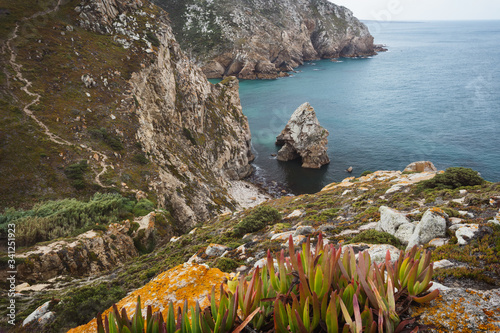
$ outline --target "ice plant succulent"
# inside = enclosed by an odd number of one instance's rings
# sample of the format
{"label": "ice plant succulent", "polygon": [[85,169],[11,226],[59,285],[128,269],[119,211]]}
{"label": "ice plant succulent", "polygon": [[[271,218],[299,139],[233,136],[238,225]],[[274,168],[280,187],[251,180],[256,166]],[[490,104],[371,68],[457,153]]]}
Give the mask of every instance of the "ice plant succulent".
{"label": "ice plant succulent", "polygon": [[321,233],[314,248],[309,237],[300,251],[296,251],[292,237],[289,238],[288,258],[283,249],[274,259],[271,253],[267,252],[267,263],[261,268],[256,268],[251,275],[228,280],[227,292],[221,284],[219,303],[215,297],[215,286],[211,290],[210,306],[202,311],[197,304],[188,311],[186,302],[183,310],[179,308],[176,316],[172,303],[169,307],[166,322],[159,313],[152,314],[149,306],[145,322],[142,318],[139,298],[133,319],[129,320],[125,311],[120,314],[115,306],[103,325],[99,315],[99,333],[119,332],[174,333],[221,333],[230,332],[239,333],[247,324],[256,332],[273,330],[278,333],[349,332],[353,333],[370,332],[400,332],[408,322],[400,319],[401,312],[406,310],[402,303],[409,304],[414,301],[421,303],[429,302],[438,296],[439,290],[424,294],[430,287],[433,268],[428,252],[415,247],[405,255],[402,251],[397,261],[392,262],[388,251],[385,262],[381,264],[372,263],[368,252],[361,252],[356,256],[352,248],[343,249],[324,244]]}

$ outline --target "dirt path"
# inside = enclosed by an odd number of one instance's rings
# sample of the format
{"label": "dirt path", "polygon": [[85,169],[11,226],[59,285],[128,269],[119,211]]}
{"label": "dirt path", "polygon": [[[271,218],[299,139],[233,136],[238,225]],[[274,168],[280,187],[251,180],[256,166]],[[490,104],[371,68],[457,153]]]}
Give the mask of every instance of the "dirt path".
{"label": "dirt path", "polygon": [[[32,101],[25,105],[23,109],[24,113],[36,122],[40,126],[51,141],[57,144],[69,146],[76,145],[64,139],[50,131],[46,124],[39,120],[36,116],[30,109],[31,106],[36,104],[40,101],[41,95],[30,91],[32,84],[33,83],[22,75],[21,70],[22,66],[16,62],[17,54],[12,46],[12,41],[17,38],[20,25],[20,23],[16,23],[16,26],[12,35],[5,43],[7,50],[11,54],[9,62],[13,69],[18,80],[26,84],[20,89],[33,98]],[[100,178],[111,166],[107,161],[108,157],[104,154],[93,149],[85,145],[81,144],[79,146],[83,149],[89,152],[93,156],[97,154],[99,157],[99,162],[102,169],[99,173],[94,167],[94,172],[96,173],[95,182],[100,186],[105,188],[116,187],[114,186],[106,186],[101,183]],[[23,18],[20,22],[26,22],[34,18],[52,13],[58,10],[63,0],[58,0],[57,4],[54,8],[39,12],[29,17]]]}

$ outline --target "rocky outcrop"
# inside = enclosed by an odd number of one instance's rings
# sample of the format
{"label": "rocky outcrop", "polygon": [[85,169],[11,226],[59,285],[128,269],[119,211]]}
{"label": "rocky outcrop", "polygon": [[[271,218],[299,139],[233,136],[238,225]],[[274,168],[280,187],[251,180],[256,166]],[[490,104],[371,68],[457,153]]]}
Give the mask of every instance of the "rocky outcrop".
{"label": "rocky outcrop", "polygon": [[428,161],[417,161],[419,162],[414,162],[410,164],[405,168],[403,172],[415,172],[419,173],[424,172],[435,172],[438,170],[437,169],[432,162]]}
{"label": "rocky outcrop", "polygon": [[281,161],[287,161],[299,158],[302,158],[302,168],[318,168],[330,162],[327,152],[327,139],[329,132],[320,125],[313,108],[310,104],[306,102],[297,108],[292,115],[286,126],[276,140],[276,145],[283,146],[279,151],[277,157]]}
{"label": "rocky outcrop", "polygon": [[[252,168],[249,163],[253,158],[250,146],[250,132],[247,119],[242,112],[238,91],[238,79],[231,77],[216,85],[209,83],[202,71],[185,56],[175,39],[165,13],[161,11],[155,15],[151,13],[153,6],[141,7],[140,0],[86,0],[78,8],[81,26],[99,32],[117,34],[113,37],[126,48],[133,49],[137,39],[145,42],[139,52],[145,52],[149,59],[143,63],[140,71],[131,73],[129,94],[130,110],[137,118],[136,138],[145,153],[158,169],[158,177],[148,185],[157,192],[159,206],[169,210],[176,221],[177,232],[182,232],[222,210],[236,206],[226,189],[228,181],[240,179],[251,174]],[[147,20],[145,27],[149,30],[146,36],[137,23],[138,20]]]}
{"label": "rocky outcrop", "polygon": [[242,79],[275,78],[283,71],[288,71],[308,60],[326,58],[368,56],[375,54],[373,39],[365,25],[355,18],[349,9],[334,4],[326,0],[289,0],[267,1],[258,0],[180,1],[154,0],[169,12],[174,31],[183,48],[202,66],[205,73],[210,79],[234,74]]}
{"label": "rocky outcrop", "polygon": [[[197,301],[202,309],[210,305],[209,295],[213,286],[218,286],[215,288],[217,301],[220,297],[219,286],[228,275],[215,268],[210,269],[205,265],[190,264],[185,263],[162,273],[155,278],[143,287],[134,291],[116,304],[119,309],[125,309],[129,317],[132,317],[136,309],[137,297],[140,296],[143,309],[147,306],[144,304],[152,305],[153,311],[161,311],[164,318],[168,317],[168,305],[172,301],[175,308],[182,307],[186,300],[188,307],[194,307]],[[95,332],[97,329],[96,318],[87,324],[77,327],[68,331],[68,333]],[[113,309],[112,307],[103,312],[103,317],[108,315]]]}
{"label": "rocky outcrop", "polygon": [[426,244],[430,241],[435,238],[441,237],[445,237],[446,235],[447,226],[449,217],[442,209],[434,207],[426,211],[422,217],[421,221],[417,224],[414,230],[412,235],[408,241],[407,250],[411,249],[414,245],[422,245]]}
{"label": "rocky outcrop", "polygon": [[81,276],[94,275],[112,269],[122,264],[132,258],[138,256],[133,240],[127,233],[131,225],[128,222],[122,225],[116,224],[111,224],[106,232],[98,231],[89,231],[80,235],[72,240],[63,240],[54,242],[41,246],[36,246],[28,252],[19,254],[18,257],[24,259],[22,264],[18,265],[18,276],[20,280],[37,281],[48,280],[60,275],[71,275],[81,277]]}

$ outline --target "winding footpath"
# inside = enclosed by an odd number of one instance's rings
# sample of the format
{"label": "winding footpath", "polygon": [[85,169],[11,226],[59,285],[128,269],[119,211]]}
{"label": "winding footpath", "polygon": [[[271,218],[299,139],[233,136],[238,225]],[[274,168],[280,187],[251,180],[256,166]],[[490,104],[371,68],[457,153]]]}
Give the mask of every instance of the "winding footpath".
{"label": "winding footpath", "polygon": [[[17,55],[12,45],[12,41],[17,38],[20,25],[18,21],[11,37],[6,42],[6,46],[11,55],[9,61],[9,62],[13,69],[18,80],[19,80],[25,84],[21,89],[28,95],[34,99],[23,107],[23,111],[40,126],[51,141],[59,145],[72,146],[76,144],[70,142],[51,132],[47,125],[40,121],[30,109],[30,107],[40,101],[41,95],[33,92],[29,90],[33,83],[27,79],[22,75],[21,70],[22,66],[16,62]],[[93,167],[94,172],[96,173],[95,182],[100,186],[104,188],[110,188],[116,186],[106,186],[101,182],[100,178],[108,169],[113,167],[107,163],[108,157],[103,153],[97,151],[85,145],[81,144],[79,146],[83,149],[89,152],[93,156],[97,154],[99,157],[100,165],[103,169],[99,172]],[[39,12],[29,17],[22,18],[21,22],[26,22],[40,16],[49,14],[58,10],[63,0],[59,0],[54,8]]]}

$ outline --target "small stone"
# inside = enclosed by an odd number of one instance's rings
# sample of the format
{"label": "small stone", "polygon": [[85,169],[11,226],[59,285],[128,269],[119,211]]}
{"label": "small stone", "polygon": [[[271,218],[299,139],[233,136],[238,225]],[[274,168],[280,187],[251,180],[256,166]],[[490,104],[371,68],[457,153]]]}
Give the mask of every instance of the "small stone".
{"label": "small stone", "polygon": [[286,231],[288,232],[279,233],[272,236],[271,239],[272,240],[278,239],[279,240],[288,240],[289,236],[293,235],[296,232],[294,231]]}
{"label": "small stone", "polygon": [[294,210],[293,212],[288,215],[287,215],[285,219],[289,219],[297,217],[301,217],[302,216],[304,212],[300,210]]}
{"label": "small stone", "polygon": [[449,240],[445,238],[436,238],[432,240],[428,243],[428,245],[436,247],[439,247],[448,244]]}
{"label": "small stone", "polygon": [[434,262],[433,268],[435,269],[442,268],[447,268],[455,266],[452,262],[446,259],[444,259]]}
{"label": "small stone", "polygon": [[221,256],[225,251],[229,249],[228,247],[218,244],[210,244],[205,251],[205,254],[210,257],[214,257]]}
{"label": "small stone", "polygon": [[296,232],[292,235],[295,237],[296,236],[302,235],[306,235],[310,234],[314,232],[314,228],[311,226],[300,226],[294,231]]}
{"label": "small stone", "polygon": [[112,120],[115,120],[116,119],[116,115],[115,117],[112,113],[110,116]]}

